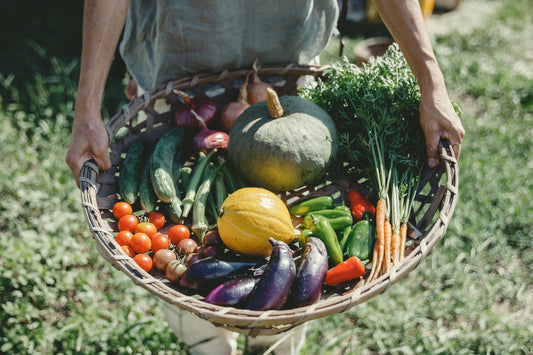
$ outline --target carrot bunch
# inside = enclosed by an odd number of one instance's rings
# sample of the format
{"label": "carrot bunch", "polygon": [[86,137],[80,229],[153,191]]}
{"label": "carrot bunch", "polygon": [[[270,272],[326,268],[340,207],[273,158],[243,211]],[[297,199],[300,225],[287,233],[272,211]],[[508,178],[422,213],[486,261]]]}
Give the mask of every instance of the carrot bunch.
{"label": "carrot bunch", "polygon": [[383,56],[373,58],[360,68],[346,60],[333,64],[324,74],[325,80],[319,79],[317,85],[302,92],[303,96],[323,107],[336,123],[339,136],[339,148],[336,168],[342,173],[351,177],[358,183],[363,179],[370,194],[369,198],[376,206],[374,223],[375,237],[372,266],[367,280],[371,281],[387,273],[404,258],[407,241],[407,228],[421,174],[425,167],[426,158],[425,139],[419,119],[420,91],[415,78],[398,46],[393,43]]}

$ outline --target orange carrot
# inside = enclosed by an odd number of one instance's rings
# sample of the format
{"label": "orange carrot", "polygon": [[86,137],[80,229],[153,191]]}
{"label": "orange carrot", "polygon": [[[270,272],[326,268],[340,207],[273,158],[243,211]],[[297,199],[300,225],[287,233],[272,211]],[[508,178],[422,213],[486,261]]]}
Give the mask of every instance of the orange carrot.
{"label": "orange carrot", "polygon": [[372,266],[368,280],[373,281],[379,275],[381,268],[383,262],[384,252],[385,230],[384,229],[386,217],[386,211],[387,207],[386,200],[383,198],[378,200],[376,207],[376,242],[374,246],[373,257],[372,262]]}
{"label": "orange carrot", "polygon": [[401,261],[404,257],[405,248],[407,235],[407,223],[402,223],[400,230],[400,251],[399,260]]}
{"label": "orange carrot", "polygon": [[392,230],[390,221],[386,217],[384,227],[385,236],[384,241],[384,257],[383,262],[382,273],[385,274],[389,272],[390,265],[391,251]]}
{"label": "orange carrot", "polygon": [[400,249],[401,247],[400,232],[395,229],[393,229],[392,234],[392,266],[396,265],[399,262],[400,258]]}

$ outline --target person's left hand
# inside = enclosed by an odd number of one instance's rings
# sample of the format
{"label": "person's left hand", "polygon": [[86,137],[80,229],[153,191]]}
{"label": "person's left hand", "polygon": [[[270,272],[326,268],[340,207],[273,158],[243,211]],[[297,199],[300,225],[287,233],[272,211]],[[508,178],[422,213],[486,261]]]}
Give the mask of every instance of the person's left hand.
{"label": "person's left hand", "polygon": [[429,167],[435,167],[440,161],[438,146],[441,138],[447,139],[450,143],[455,155],[456,159],[459,159],[463,139],[465,132],[461,120],[455,111],[451,102],[446,92],[439,92],[435,91],[422,96],[420,106],[420,122],[425,135],[428,164]]}

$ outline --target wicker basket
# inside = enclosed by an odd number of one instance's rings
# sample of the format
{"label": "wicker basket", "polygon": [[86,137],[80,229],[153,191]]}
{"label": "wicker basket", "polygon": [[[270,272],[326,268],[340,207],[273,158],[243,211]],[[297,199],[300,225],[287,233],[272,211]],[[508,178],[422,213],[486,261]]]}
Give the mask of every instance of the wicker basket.
{"label": "wicker basket", "polygon": [[[114,240],[117,228],[111,212],[112,206],[117,200],[117,169],[128,148],[139,136],[156,141],[173,123],[172,110],[179,103],[173,89],[196,92],[207,91],[220,105],[236,99],[238,87],[250,70],[232,72],[224,72],[219,75],[200,75],[175,81],[146,93],[132,101],[113,117],[106,126],[110,140],[111,169],[101,173],[93,161],[87,162],[82,168],[80,180],[83,209],[98,250],[106,260],[129,277],[136,283],[167,302],[193,313],[217,326],[251,336],[276,334],[290,329],[305,322],[345,311],[383,292],[410,272],[432,251],[445,233],[458,199],[458,166],[450,146],[444,142],[440,148],[442,162],[436,169],[426,171],[420,186],[411,220],[408,246],[403,260],[384,275],[369,283],[352,284],[346,289],[336,290],[313,305],[292,309],[260,312],[212,305],[202,301],[202,297],[184,291],[166,281],[160,274],[144,272],[131,258],[126,255]],[[258,74],[266,81],[271,80],[279,94],[296,94],[298,78],[309,76],[319,77],[325,68],[314,67],[288,66],[258,68]],[[288,205],[310,194],[336,193],[342,199],[348,186],[341,184],[327,184],[321,187],[305,188],[285,193],[280,196]],[[165,100],[170,106],[170,111],[158,112],[157,103]],[[137,114],[141,111],[145,112],[141,120]]]}

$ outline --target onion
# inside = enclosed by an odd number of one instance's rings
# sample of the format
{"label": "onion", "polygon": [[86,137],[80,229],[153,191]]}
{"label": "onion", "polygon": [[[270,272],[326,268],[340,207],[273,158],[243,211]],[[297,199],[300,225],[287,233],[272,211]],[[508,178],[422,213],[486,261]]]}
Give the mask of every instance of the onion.
{"label": "onion", "polygon": [[247,91],[247,95],[248,103],[251,105],[258,102],[266,100],[267,96],[266,89],[272,86],[264,82],[259,78],[256,66],[257,58],[253,65],[253,72],[252,81],[248,85]]}
{"label": "onion", "polygon": [[247,74],[246,79],[240,86],[239,96],[237,100],[229,103],[223,109],[220,117],[222,128],[227,132],[229,132],[234,122],[237,118],[246,108],[250,106],[247,100],[247,91],[249,74],[248,76]]}
{"label": "onion", "polygon": [[190,110],[191,113],[198,123],[200,130],[193,138],[193,144],[196,151],[207,153],[214,149],[225,151],[227,150],[229,139],[229,135],[223,131],[211,130],[207,127],[206,122],[194,110]]}
{"label": "onion", "polygon": [[192,98],[184,92],[175,89],[175,93],[179,95],[185,103],[178,108],[175,115],[175,121],[177,126],[189,129],[195,129],[199,127],[199,122],[193,114],[193,111],[200,116],[204,123],[207,124],[215,118],[217,106],[214,100],[205,95],[202,95]]}

